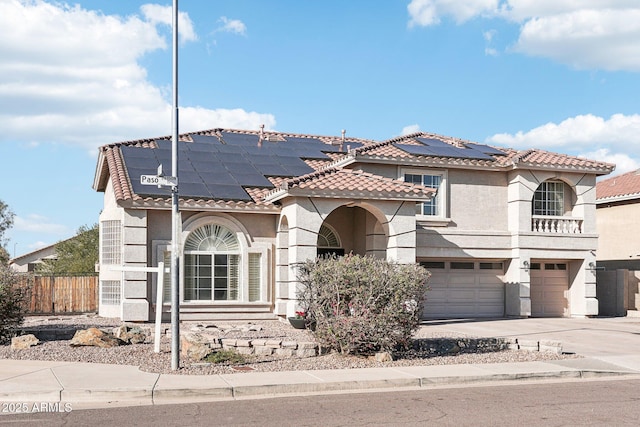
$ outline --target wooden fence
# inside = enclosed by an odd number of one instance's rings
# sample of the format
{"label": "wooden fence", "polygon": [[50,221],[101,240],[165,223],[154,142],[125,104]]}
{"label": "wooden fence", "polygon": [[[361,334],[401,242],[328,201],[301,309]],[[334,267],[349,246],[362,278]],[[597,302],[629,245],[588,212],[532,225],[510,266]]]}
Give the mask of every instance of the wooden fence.
{"label": "wooden fence", "polygon": [[35,276],[32,288],[29,309],[29,314],[82,313],[98,311],[98,276],[73,276],[69,277],[43,276]]}

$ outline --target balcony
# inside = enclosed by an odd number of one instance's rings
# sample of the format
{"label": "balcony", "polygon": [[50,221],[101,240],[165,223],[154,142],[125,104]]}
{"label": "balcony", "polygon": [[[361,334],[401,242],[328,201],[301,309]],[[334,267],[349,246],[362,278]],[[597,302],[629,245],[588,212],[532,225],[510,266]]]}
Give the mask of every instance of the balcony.
{"label": "balcony", "polygon": [[583,219],[579,218],[559,216],[546,216],[532,215],[532,231],[535,232],[557,234],[583,234]]}

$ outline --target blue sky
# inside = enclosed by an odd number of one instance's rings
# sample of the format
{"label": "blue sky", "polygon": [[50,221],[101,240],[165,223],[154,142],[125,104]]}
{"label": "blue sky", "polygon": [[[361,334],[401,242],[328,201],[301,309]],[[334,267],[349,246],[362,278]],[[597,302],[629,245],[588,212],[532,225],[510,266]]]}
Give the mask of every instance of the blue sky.
{"label": "blue sky", "polygon": [[[635,0],[392,0],[380,1],[218,0],[212,1],[180,0],[180,132],[226,127],[257,130],[261,124],[272,130],[337,136],[345,128],[348,135],[380,140],[420,130],[516,149],[537,148],[617,163],[616,174],[640,168],[640,4]],[[171,2],[83,0],[72,3],[34,0],[0,0],[0,197],[16,215],[14,227],[6,234],[9,254],[20,255],[74,235],[80,226],[97,223],[103,196],[91,190],[99,145],[126,140],[171,134]]]}

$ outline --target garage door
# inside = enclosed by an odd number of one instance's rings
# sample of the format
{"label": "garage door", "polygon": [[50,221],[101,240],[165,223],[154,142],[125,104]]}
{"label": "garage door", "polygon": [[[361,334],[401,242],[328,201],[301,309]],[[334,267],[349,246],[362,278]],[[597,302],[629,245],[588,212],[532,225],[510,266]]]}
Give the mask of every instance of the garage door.
{"label": "garage door", "polygon": [[464,318],[487,317],[504,317],[504,303],[503,262],[424,262],[420,263],[427,268],[432,274],[429,282],[430,288],[426,295],[425,307],[423,313],[423,318]]}
{"label": "garage door", "polygon": [[566,296],[568,289],[568,272],[566,263],[538,262],[531,262],[530,281],[531,314],[535,317],[562,317],[568,315],[568,301]]}

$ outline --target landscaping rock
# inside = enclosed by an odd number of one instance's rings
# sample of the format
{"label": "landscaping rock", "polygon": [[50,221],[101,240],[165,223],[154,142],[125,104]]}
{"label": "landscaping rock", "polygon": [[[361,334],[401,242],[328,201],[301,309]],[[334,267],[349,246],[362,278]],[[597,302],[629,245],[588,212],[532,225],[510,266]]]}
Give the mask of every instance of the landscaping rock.
{"label": "landscaping rock", "polygon": [[127,343],[131,344],[135,344],[144,343],[147,338],[147,333],[141,328],[137,326],[132,327],[127,325],[123,325],[116,327],[113,331],[113,335],[118,338]]}
{"label": "landscaping rock", "polygon": [[214,336],[206,334],[194,332],[181,335],[181,354],[186,357],[192,360],[202,360],[211,353],[218,347],[217,340]]}
{"label": "landscaping rock", "polygon": [[393,360],[393,356],[388,352],[377,352],[374,357],[377,362],[392,362]]}
{"label": "landscaping rock", "polygon": [[69,345],[73,347],[88,346],[94,346],[104,348],[108,348],[126,344],[123,340],[116,338],[113,334],[107,333],[99,329],[91,327],[85,330],[77,330]]}
{"label": "landscaping rock", "polygon": [[11,338],[11,350],[20,350],[29,348],[39,344],[39,339],[35,335],[31,334],[26,334],[28,335],[23,335]]}

